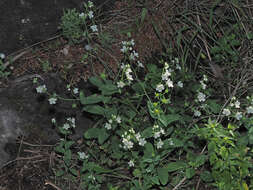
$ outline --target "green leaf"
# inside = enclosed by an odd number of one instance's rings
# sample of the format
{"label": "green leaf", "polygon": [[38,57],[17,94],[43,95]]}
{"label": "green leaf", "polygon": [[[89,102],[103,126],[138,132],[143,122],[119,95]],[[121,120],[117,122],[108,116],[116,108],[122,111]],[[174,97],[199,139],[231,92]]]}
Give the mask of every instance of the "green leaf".
{"label": "green leaf", "polygon": [[212,174],[208,171],[205,171],[200,174],[200,178],[205,182],[212,182],[213,180]]}
{"label": "green leaf", "polygon": [[142,133],[142,137],[145,138],[149,138],[153,136],[153,128],[151,127],[149,127],[145,129]]}
{"label": "green leaf", "polygon": [[65,144],[65,149],[68,149],[76,142],[72,141],[67,141]]}
{"label": "green leaf", "polygon": [[105,84],[103,82],[100,78],[96,77],[91,77],[90,79],[89,77],[90,84],[91,82],[94,86],[101,87]]}
{"label": "green leaf", "polygon": [[166,185],[168,182],[169,177],[168,174],[168,168],[164,167],[160,168],[158,168],[157,171],[158,177],[162,185]]}
{"label": "green leaf", "polygon": [[156,73],[157,71],[157,66],[154,64],[147,64],[147,67],[148,71],[152,73]]}
{"label": "green leaf", "polygon": [[82,110],[87,112],[100,115],[104,116],[105,114],[105,109],[102,107],[98,105],[87,105],[89,106],[84,106]]}
{"label": "green leaf", "polygon": [[119,91],[116,85],[110,84],[104,84],[104,85],[99,87],[100,91],[101,89],[102,95],[111,95],[119,92]]}
{"label": "green leaf", "polygon": [[63,176],[65,172],[63,170],[59,170],[55,173],[56,177],[58,177]]}
{"label": "green leaf", "polygon": [[147,14],[147,9],[146,8],[142,8],[141,19],[140,24],[142,25],[144,21]]}
{"label": "green leaf", "polygon": [[97,138],[98,138],[99,132],[100,134],[100,129],[98,128],[91,128],[87,130],[84,134],[84,138],[88,139]]}
{"label": "green leaf", "polygon": [[177,114],[170,114],[166,115],[162,114],[161,116],[160,114],[159,121],[166,127],[171,123],[177,121],[181,119],[181,116]]}
{"label": "green leaf", "polygon": [[195,174],[195,170],[192,168],[187,168],[186,171],[186,176],[188,179],[192,178]]}
{"label": "green leaf", "polygon": [[104,143],[106,141],[110,135],[107,133],[105,128],[104,128],[100,129],[100,131],[98,137],[98,141],[100,145]]}
{"label": "green leaf", "polygon": [[159,178],[158,176],[154,176],[152,177],[151,178],[152,182],[157,185],[160,185]]}
{"label": "green leaf", "polygon": [[76,169],[72,168],[69,169],[71,173],[75,176],[78,176],[78,173]]}
{"label": "green leaf", "polygon": [[101,102],[108,102],[110,99],[110,97],[106,97],[101,95],[95,94],[92,95],[87,97],[84,97],[82,92],[80,92],[80,100],[81,104],[85,105],[89,104],[93,104]]}
{"label": "green leaf", "polygon": [[146,143],[144,146],[145,150],[144,148],[144,157],[147,158],[151,158],[155,156],[154,149],[153,145],[150,143]]}
{"label": "green leaf", "polygon": [[217,104],[215,100],[207,100],[207,104],[208,106],[212,112],[212,113],[216,114],[220,112],[221,108],[221,105]]}
{"label": "green leaf", "polygon": [[185,162],[181,161],[176,161],[178,162],[172,162],[167,165],[167,168],[168,172],[173,172],[178,170],[183,169],[187,167],[187,164]]}

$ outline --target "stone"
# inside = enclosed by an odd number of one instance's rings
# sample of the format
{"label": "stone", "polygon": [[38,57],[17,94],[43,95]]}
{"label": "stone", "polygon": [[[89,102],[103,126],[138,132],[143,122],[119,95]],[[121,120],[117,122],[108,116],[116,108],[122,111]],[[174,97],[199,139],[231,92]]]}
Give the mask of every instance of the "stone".
{"label": "stone", "polygon": [[[71,139],[76,140],[82,137],[84,132],[94,124],[91,118],[83,113],[80,108],[72,108],[73,101],[65,101],[58,99],[56,105],[50,105],[48,100],[49,96],[44,93],[41,94],[37,93],[36,88],[41,85],[46,85],[48,92],[55,93],[64,98],[71,98],[70,92],[66,88],[67,84],[56,74],[44,74],[42,75],[26,75],[17,79],[10,81],[8,87],[4,88],[0,88],[0,163],[0,168],[11,158],[15,157],[15,155],[10,155],[6,153],[5,148],[8,143],[13,143],[17,137],[21,135],[30,136],[34,136],[34,139],[37,139],[37,143],[46,144],[55,144],[62,138],[59,134],[57,128],[51,122],[52,118],[55,118],[58,126],[62,126],[68,117],[74,117],[76,121],[76,127],[73,133],[70,137]],[[90,95],[88,88],[85,83],[82,88],[86,95]],[[36,76],[38,78],[38,82],[34,85],[33,80]],[[78,104],[78,101],[74,102]]]}

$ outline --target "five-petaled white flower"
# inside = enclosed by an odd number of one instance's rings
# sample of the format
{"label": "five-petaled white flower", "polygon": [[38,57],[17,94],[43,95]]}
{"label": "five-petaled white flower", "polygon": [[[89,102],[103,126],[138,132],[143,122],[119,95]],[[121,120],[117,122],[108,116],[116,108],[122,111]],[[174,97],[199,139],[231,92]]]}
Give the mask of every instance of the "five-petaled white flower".
{"label": "five-petaled white flower", "polygon": [[206,95],[204,93],[200,92],[198,94],[198,98],[199,102],[204,102],[206,99]]}
{"label": "five-petaled white flower", "polygon": [[133,160],[130,160],[128,163],[129,167],[134,167],[134,165],[135,165]]}
{"label": "five-petaled white flower", "polygon": [[94,11],[89,11],[88,13],[88,17],[91,19],[94,17],[93,12]]}
{"label": "five-petaled white flower", "polygon": [[248,106],[250,107],[246,107],[248,108],[246,109],[248,114],[252,114],[253,112],[253,106]]}
{"label": "five-petaled white flower", "polygon": [[164,142],[160,139],[157,143],[157,149],[163,148],[162,147],[164,144]]}
{"label": "five-petaled white flower", "polygon": [[89,156],[83,152],[78,152],[79,158],[83,160],[88,158]]}
{"label": "five-petaled white flower", "polygon": [[163,84],[158,84],[156,87],[156,91],[161,92],[165,89]]}
{"label": "five-petaled white flower", "polygon": [[36,89],[37,93],[45,93],[47,89],[45,85],[40,85],[42,86],[38,86]]}
{"label": "five-petaled white flower", "polygon": [[110,123],[106,123],[105,126],[106,129],[109,130],[112,128],[111,124]]}
{"label": "five-petaled white flower", "polygon": [[89,27],[92,28],[90,29],[94,32],[98,32],[98,30],[97,25],[93,25]]}
{"label": "five-petaled white flower", "polygon": [[229,116],[231,113],[229,109],[225,108],[222,113],[226,116]]}
{"label": "five-petaled white flower", "polygon": [[242,113],[240,112],[238,112],[235,114],[235,118],[238,120],[240,120],[242,117]]}
{"label": "five-petaled white flower", "polygon": [[51,104],[56,104],[57,98],[56,97],[52,97],[48,99],[50,105]]}

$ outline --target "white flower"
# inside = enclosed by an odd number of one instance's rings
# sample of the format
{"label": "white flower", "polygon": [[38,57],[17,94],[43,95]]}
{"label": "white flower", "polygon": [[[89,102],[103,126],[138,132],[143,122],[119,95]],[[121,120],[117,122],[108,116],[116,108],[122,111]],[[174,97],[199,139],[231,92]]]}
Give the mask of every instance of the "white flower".
{"label": "white flower", "polygon": [[129,49],[125,46],[124,46],[119,50],[123,53],[126,53],[128,50]]}
{"label": "white flower", "polygon": [[89,1],[88,2],[88,7],[91,8],[94,6],[93,2]]}
{"label": "white flower", "polygon": [[0,59],[5,59],[5,54],[1,53],[0,54]]}
{"label": "white flower", "polygon": [[45,85],[40,85],[42,86],[38,86],[36,89],[37,93],[45,93],[47,89]]}
{"label": "white flower", "polygon": [[160,139],[158,143],[157,144],[157,149],[163,148],[162,147],[164,144],[164,142]]}
{"label": "white flower", "polygon": [[166,61],[164,64],[164,68],[167,70],[169,67],[168,63]]}
{"label": "white flower", "polygon": [[127,67],[127,68],[125,72],[126,76],[129,81],[132,81],[133,79],[132,75],[130,74],[132,71],[129,64],[125,66]]}
{"label": "white flower", "polygon": [[159,128],[159,125],[155,125],[154,124],[153,129],[155,129]]}
{"label": "white flower", "polygon": [[74,88],[73,91],[74,94],[78,94],[79,90],[78,88]]}
{"label": "white flower", "polygon": [[183,83],[180,81],[178,81],[177,85],[181,88],[183,88]]}
{"label": "white flower", "polygon": [[247,106],[247,112],[248,114],[252,114],[253,112],[253,106],[249,106],[248,108]]}
{"label": "white flower", "polygon": [[108,131],[109,130],[112,128],[111,124],[107,123],[106,122],[105,127]]}
{"label": "white flower", "polygon": [[165,133],[164,129],[161,128],[160,131],[160,133],[164,135]]}
{"label": "white flower", "polygon": [[83,12],[79,14],[79,17],[84,17],[85,15]]}
{"label": "white flower", "polygon": [[131,39],[130,44],[130,45],[134,46],[135,44],[134,39]]}
{"label": "white flower", "polygon": [[88,51],[92,50],[92,46],[88,44],[85,45],[85,50]]}
{"label": "white flower", "polygon": [[63,126],[63,129],[67,130],[70,129],[70,125],[67,123],[66,122]]}
{"label": "white flower", "polygon": [[133,160],[130,160],[128,163],[129,167],[134,167],[134,165],[135,165]]}
{"label": "white flower", "polygon": [[238,100],[234,103],[235,107],[236,108],[240,108],[240,102]]}
{"label": "white flower", "polygon": [[198,94],[198,98],[199,102],[204,102],[206,99],[205,100],[206,96],[204,93],[200,92]]}
{"label": "white flower", "polygon": [[123,138],[122,143],[123,141],[124,146],[122,147],[125,149],[129,149],[133,148],[133,142],[129,140],[127,139],[129,138]]}
{"label": "white flower", "polygon": [[72,127],[75,128],[76,127],[75,122],[75,118],[71,117],[66,119],[68,120],[66,121],[69,121]]}
{"label": "white flower", "polygon": [[141,136],[140,133],[137,133],[135,136],[137,141],[140,141]]}
{"label": "white flower", "polygon": [[169,88],[173,88],[174,87],[173,83],[174,82],[170,80],[172,79],[168,79],[166,82],[166,83]]}
{"label": "white flower", "polygon": [[108,121],[111,125],[113,121],[112,120],[112,119],[109,119]]}
{"label": "white flower", "polygon": [[156,91],[161,92],[165,89],[163,84],[158,84],[156,87]]}
{"label": "white flower", "polygon": [[154,138],[156,139],[160,137],[160,131],[154,133]]}
{"label": "white flower", "polygon": [[56,123],[56,119],[54,118],[52,118],[51,121],[54,125]]}
{"label": "white flower", "polygon": [[181,67],[178,63],[176,66],[176,69],[181,70]]}
{"label": "white flower", "polygon": [[202,81],[200,81],[202,89],[205,90],[207,85]]}
{"label": "white flower", "polygon": [[94,17],[93,12],[94,11],[89,11],[88,13],[88,17],[91,19]]}
{"label": "white flower", "polygon": [[50,105],[51,104],[52,106],[52,104],[56,104],[57,98],[53,97],[52,97],[48,99]]}
{"label": "white flower", "polygon": [[117,82],[117,87],[119,88],[123,88],[125,85],[126,84],[122,81],[118,81],[120,82]]}
{"label": "white flower", "polygon": [[194,116],[197,117],[201,116],[201,112],[197,110],[194,111]]}
{"label": "white flower", "polygon": [[235,118],[238,120],[240,120],[242,117],[242,113],[240,112],[238,112],[235,114]]}
{"label": "white flower", "polygon": [[83,152],[78,152],[79,158],[83,160],[84,159],[88,159],[89,156]]}
{"label": "white flower", "polygon": [[139,61],[137,61],[138,65],[138,67],[144,68],[144,65]]}
{"label": "white flower", "polygon": [[203,75],[203,80],[207,82],[208,80],[207,76],[205,75]]}
{"label": "white flower", "polygon": [[94,32],[98,32],[98,30],[97,25],[93,25],[89,27],[92,28],[90,29]]}
{"label": "white flower", "polygon": [[144,139],[146,138],[140,138],[139,141],[139,145],[141,146],[143,146],[148,142]]}
{"label": "white flower", "polygon": [[121,122],[121,117],[119,116],[117,116],[116,121],[119,125]]}
{"label": "white flower", "polygon": [[231,113],[229,109],[224,109],[222,113],[226,116],[229,116]]}
{"label": "white flower", "polygon": [[171,71],[170,73],[167,69],[165,72],[165,73],[162,74],[162,80],[163,80],[167,81],[169,77],[170,75],[171,77]]}

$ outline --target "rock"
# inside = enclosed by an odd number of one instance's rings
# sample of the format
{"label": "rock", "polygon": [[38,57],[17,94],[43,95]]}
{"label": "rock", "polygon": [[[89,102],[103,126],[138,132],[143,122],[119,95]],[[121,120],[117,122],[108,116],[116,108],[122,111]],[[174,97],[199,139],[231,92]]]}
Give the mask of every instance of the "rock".
{"label": "rock", "polygon": [[[74,117],[76,121],[76,129],[71,137],[74,141],[83,136],[84,131],[91,127],[93,123],[91,119],[86,116],[82,113],[80,108],[73,109],[72,106],[73,101],[69,101],[57,100],[57,104],[53,105],[50,105],[48,99],[49,97],[45,94],[38,94],[36,91],[36,87],[46,84],[48,92],[55,93],[65,98],[70,98],[70,94],[67,90],[65,82],[56,74],[47,74],[43,75],[27,75],[14,80],[10,82],[8,88],[0,88],[0,129],[1,133],[0,137],[0,167],[11,158],[4,150],[6,144],[14,141],[18,136],[22,134],[26,136],[34,136],[34,139],[37,139],[37,143],[46,144],[54,144],[59,141],[60,137],[56,127],[51,122],[52,118],[56,118],[57,124],[62,127],[68,117]],[[33,80],[34,76],[38,78],[38,83],[34,85]],[[84,89],[86,94],[90,93]]]}

